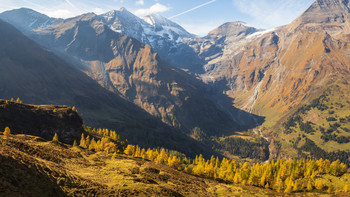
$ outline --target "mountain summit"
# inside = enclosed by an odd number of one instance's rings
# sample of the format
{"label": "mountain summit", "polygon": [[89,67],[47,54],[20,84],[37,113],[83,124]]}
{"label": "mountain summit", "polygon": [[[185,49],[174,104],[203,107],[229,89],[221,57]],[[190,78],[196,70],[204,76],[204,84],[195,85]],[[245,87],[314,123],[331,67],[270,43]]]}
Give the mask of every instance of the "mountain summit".
{"label": "mountain summit", "polygon": [[[174,41],[178,41],[186,38],[190,38],[194,36],[193,35],[186,31],[184,28],[170,20],[158,14],[152,14],[144,17],[143,20],[152,26],[153,26],[154,30],[155,31],[152,31],[157,33],[157,35],[163,36],[164,34],[168,34],[169,38]],[[148,27],[144,28],[147,29],[147,28]]]}
{"label": "mountain summit", "polygon": [[62,20],[63,19],[60,19],[52,18],[28,8],[19,8],[21,9],[9,10],[11,11],[6,11],[0,14],[0,19],[1,19],[11,24],[22,31],[26,32],[30,31],[34,29],[46,27],[54,24]]}
{"label": "mountain summit", "polygon": [[342,23],[348,20],[349,16],[349,11],[350,7],[349,6],[350,4],[348,0],[317,0],[301,15],[300,19],[305,23],[319,23],[336,22],[340,22]]}
{"label": "mountain summit", "polygon": [[214,38],[231,37],[237,37],[241,36],[241,37],[249,35],[258,31],[256,28],[250,26],[243,22],[237,21],[233,22],[228,22],[209,32],[209,33],[207,36],[207,37]]}
{"label": "mountain summit", "polygon": [[146,24],[144,21],[133,14],[126,9],[122,8],[118,10],[113,10],[99,16],[103,19],[104,23],[114,31],[134,38],[144,43],[148,43],[147,35],[146,35],[142,26]]}

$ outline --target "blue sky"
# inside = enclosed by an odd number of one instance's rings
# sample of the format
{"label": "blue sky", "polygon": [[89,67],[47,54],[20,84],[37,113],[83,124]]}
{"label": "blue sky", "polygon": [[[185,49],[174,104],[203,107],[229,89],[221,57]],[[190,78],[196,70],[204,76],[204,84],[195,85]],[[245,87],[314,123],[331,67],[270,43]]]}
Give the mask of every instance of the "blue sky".
{"label": "blue sky", "polygon": [[87,12],[93,12],[100,14],[114,9],[118,9],[124,7],[136,15],[141,17],[151,13],[157,13],[174,21],[182,26],[190,32],[199,35],[206,35],[209,31],[226,22],[235,21],[242,21],[257,28],[268,29],[287,24],[297,17],[311,5],[314,0],[0,0],[0,12],[7,10],[23,7],[27,7],[53,17],[69,18]]}

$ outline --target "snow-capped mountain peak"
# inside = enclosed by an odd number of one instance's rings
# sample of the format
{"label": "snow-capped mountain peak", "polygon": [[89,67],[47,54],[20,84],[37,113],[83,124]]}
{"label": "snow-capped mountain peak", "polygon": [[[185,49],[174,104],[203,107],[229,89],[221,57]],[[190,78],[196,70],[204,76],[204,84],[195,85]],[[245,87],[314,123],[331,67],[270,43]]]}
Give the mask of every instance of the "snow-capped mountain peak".
{"label": "snow-capped mountain peak", "polygon": [[172,21],[158,14],[153,14],[143,17],[143,20],[152,26],[153,26],[154,30],[154,31],[159,32],[164,31],[168,34],[170,35],[174,35],[177,34],[176,37],[187,38],[193,37],[193,35],[188,32],[183,28],[179,25]]}
{"label": "snow-capped mountain peak", "polygon": [[122,8],[118,10],[113,10],[101,15],[99,15],[108,27],[110,27],[113,31],[118,32],[123,34],[134,38],[142,42],[147,43],[147,39],[145,35],[144,36],[144,31],[142,25],[142,23],[146,23],[145,22],[124,8]]}
{"label": "snow-capped mountain peak", "polygon": [[153,40],[159,40],[160,38],[164,41],[177,42],[187,38],[193,37],[193,35],[188,32],[183,28],[179,25],[158,14],[153,14],[146,16],[142,19],[136,16],[124,8],[117,10],[113,10],[104,14],[99,15],[102,19],[112,30],[134,38],[144,43],[152,45],[154,48]]}

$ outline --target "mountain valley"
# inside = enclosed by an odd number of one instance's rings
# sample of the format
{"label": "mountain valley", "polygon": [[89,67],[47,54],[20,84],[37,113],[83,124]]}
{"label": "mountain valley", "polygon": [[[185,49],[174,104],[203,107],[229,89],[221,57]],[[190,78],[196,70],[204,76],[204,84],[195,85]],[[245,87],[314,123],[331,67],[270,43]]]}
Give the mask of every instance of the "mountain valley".
{"label": "mountain valley", "polygon": [[[49,149],[63,149],[73,156],[62,163],[42,163],[37,165],[56,166],[59,171],[65,168],[74,182],[83,183],[79,187],[89,188],[80,193],[77,187],[56,186],[57,177],[48,177],[53,180],[52,189],[59,195],[86,195],[88,190],[97,195],[122,195],[219,196],[221,189],[224,197],[230,191],[249,196],[253,192],[262,192],[262,196],[284,193],[291,179],[295,188],[298,178],[284,176],[280,190],[276,180],[255,184],[247,184],[241,171],[239,181],[234,179],[235,173],[221,178],[219,167],[212,173],[208,168],[213,156],[222,162],[226,159],[240,163],[237,168],[243,169],[244,162],[250,165],[251,175],[255,165],[267,170],[264,165],[294,161],[302,163],[302,159],[311,159],[304,162],[340,162],[350,166],[350,2],[341,0],[315,0],[310,7],[289,24],[267,30],[253,27],[241,21],[227,22],[210,31],[206,36],[201,37],[190,33],[178,24],[158,14],[150,14],[141,18],[124,8],[100,14],[91,12],[64,19],[50,17],[29,8],[22,8],[6,11],[0,14],[0,132],[8,126],[15,135],[12,140],[37,146],[41,143]],[[128,155],[124,146],[112,160],[110,153],[91,152],[89,147],[70,147],[74,140],[79,141],[81,134],[93,136],[102,141],[102,137],[91,133],[88,126],[115,130],[125,142],[125,146],[133,144],[141,149],[150,148],[160,154],[162,148],[166,149],[169,159],[159,166],[156,159],[142,158],[136,154]],[[169,183],[147,173],[138,173],[126,182],[127,192],[122,185],[111,186],[112,182],[105,182],[102,178],[95,180],[92,175],[76,176],[83,172],[75,169],[83,158],[87,169],[91,171],[90,166],[102,167],[106,175],[114,165],[128,164],[124,169],[153,167],[177,177]],[[307,191],[318,192],[316,180],[333,175],[318,172],[300,178],[304,188],[293,192],[298,195]],[[1,154],[7,158],[16,157],[4,152],[9,151],[36,162],[30,154],[24,156],[17,147],[0,135],[0,141],[6,145]],[[338,194],[349,181],[336,176],[328,179],[340,183]],[[180,158],[182,167],[173,168],[171,151]],[[32,135],[50,140],[55,132],[62,143],[44,142]],[[199,167],[198,158],[202,154],[204,170],[202,174],[191,168]],[[180,181],[195,182],[181,187]],[[309,181],[314,190],[306,188]],[[143,194],[138,188],[147,188]],[[118,181],[126,180],[120,175]],[[193,159],[187,163],[187,156]],[[171,184],[178,185],[172,189]],[[66,164],[72,161],[72,166]]]}

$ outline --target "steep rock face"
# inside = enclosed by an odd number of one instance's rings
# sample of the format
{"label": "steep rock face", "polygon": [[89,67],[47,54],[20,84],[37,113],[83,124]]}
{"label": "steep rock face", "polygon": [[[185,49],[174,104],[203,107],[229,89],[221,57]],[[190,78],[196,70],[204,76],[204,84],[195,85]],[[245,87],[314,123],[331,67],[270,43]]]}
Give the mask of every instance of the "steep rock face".
{"label": "steep rock face", "polygon": [[310,23],[324,23],[337,22],[344,23],[347,19],[348,21],[349,9],[349,5],[350,5],[349,1],[345,0],[316,0],[302,15],[302,16],[297,19],[296,22],[300,22],[305,24]]}
{"label": "steep rock face", "polygon": [[143,19],[148,25],[143,25],[149,41],[147,44],[151,45],[155,52],[157,52],[161,59],[165,61],[170,65],[179,68],[184,69],[193,73],[197,73],[201,71],[201,66],[204,62],[195,52],[191,47],[184,43],[184,41],[190,38],[194,38],[195,36],[186,31],[184,28],[168,19],[157,14],[153,14],[144,17]]}
{"label": "steep rock face", "polygon": [[[201,153],[214,154],[210,149],[211,148],[196,142],[188,137],[180,131],[167,126],[154,118],[144,111],[132,103],[127,101],[116,94],[106,90],[88,76],[53,54],[43,49],[36,43],[24,36],[20,32],[10,25],[0,20],[0,98],[8,99],[20,97],[25,103],[62,105],[75,106],[88,126],[109,128],[117,131],[123,137],[127,138],[130,143],[139,144],[146,147],[166,147],[170,149],[178,150],[189,155],[193,155]],[[3,126],[8,126],[5,122]]]}
{"label": "steep rock face", "polygon": [[[321,93],[328,84],[336,82],[336,79],[344,78],[346,81],[349,74],[349,44],[346,40],[348,33],[348,23],[347,16],[348,4],[344,1],[338,1],[327,0],[323,1],[316,1],[304,14],[289,25],[277,29],[261,36],[257,39],[246,45],[233,56],[230,60],[223,63],[217,63],[222,66],[207,74],[202,77],[219,81],[223,79],[227,81],[227,93],[230,97],[235,98],[235,105],[242,109],[266,116],[273,126],[280,119],[282,114],[287,114],[302,103],[308,101]],[[341,18],[345,20],[337,20]]]}
{"label": "steep rock face", "polygon": [[[188,39],[184,41],[187,45],[194,49],[195,52],[203,61],[201,69],[203,69],[202,72],[205,71],[206,73],[216,68],[221,67],[221,64],[227,64],[226,59],[230,58],[237,50],[241,50],[242,46],[256,38],[254,34],[260,31],[253,27],[251,27],[242,22],[236,21],[238,22],[232,22],[226,23],[213,30],[206,36],[202,38],[194,38]],[[210,79],[204,79],[204,81],[210,81]]]}
{"label": "steep rock face", "polygon": [[60,21],[62,21],[62,19],[58,19],[49,17],[45,15],[30,9],[25,8],[22,8],[13,10],[9,11],[6,11],[0,14],[0,19],[1,19],[11,24],[17,28],[24,32],[28,32],[34,29],[46,27],[54,24]]}
{"label": "steep rock face", "polygon": [[142,19],[134,15],[123,7],[119,10],[114,10],[98,16],[102,19],[105,24],[112,30],[126,36],[134,38],[143,43],[150,45],[154,51],[158,53],[159,56],[169,64],[176,67],[193,71],[197,69],[203,62],[191,48],[182,42],[182,40],[195,37],[179,25],[157,14],[153,14],[146,16]]}
{"label": "steep rock face", "polygon": [[348,1],[334,0],[317,0],[298,18],[289,25],[288,26],[288,30],[292,32],[297,31],[303,28],[308,30],[312,32],[317,31],[325,31],[333,37],[340,40],[347,41],[349,37],[350,32],[349,21],[350,16],[349,3]]}
{"label": "steep rock face", "polygon": [[56,50],[67,55],[74,60],[78,60],[83,70],[102,85],[113,92],[119,93],[145,110],[152,115],[160,118],[163,122],[176,127],[181,127],[188,131],[197,125],[213,135],[217,135],[221,132],[228,132],[239,127],[229,116],[217,108],[213,102],[202,93],[202,84],[183,72],[168,66],[158,58],[157,54],[152,51],[150,46],[145,45],[134,39],[120,34],[113,31],[108,28],[99,17],[93,14],[86,14],[81,16],[66,20],[49,27],[37,30],[35,40],[49,48]]}
{"label": "steep rock face", "polygon": [[0,100],[0,130],[3,131],[7,126],[11,129],[11,133],[16,134],[25,134],[39,136],[47,140],[51,140],[56,132],[57,133],[61,142],[72,144],[74,140],[79,140],[82,132],[83,132],[83,121],[76,112],[72,111],[71,107],[65,106],[44,105],[40,106],[30,105],[21,104],[13,102],[7,102],[4,100]]}
{"label": "steep rock face", "polygon": [[119,9],[121,10],[113,10],[99,16],[103,19],[104,23],[114,31],[130,37],[132,37],[144,43],[148,43],[149,42],[143,26],[147,24],[141,19],[131,13],[124,8]]}
{"label": "steep rock face", "polygon": [[[170,20],[158,14],[153,14],[143,17],[143,20],[153,27],[150,30],[150,27],[145,25],[144,26],[145,29],[149,35],[156,35],[169,37],[171,41],[180,41],[180,40],[193,37],[193,35],[186,31],[184,28]],[[168,35],[163,35],[166,34]]]}

